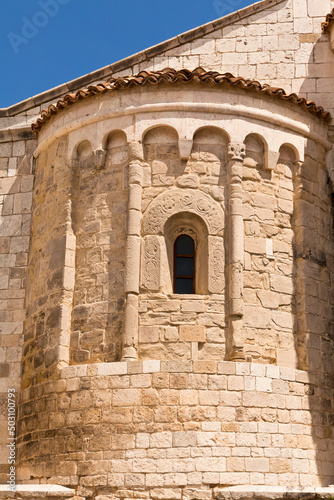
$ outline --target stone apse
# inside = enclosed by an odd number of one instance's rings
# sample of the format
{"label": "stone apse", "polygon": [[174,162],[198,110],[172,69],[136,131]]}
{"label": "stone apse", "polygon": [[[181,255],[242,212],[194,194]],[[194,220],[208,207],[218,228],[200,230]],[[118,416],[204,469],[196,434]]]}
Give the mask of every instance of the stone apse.
{"label": "stone apse", "polygon": [[[320,115],[297,102],[284,101],[280,96],[224,82],[218,85],[195,78],[189,82],[125,85],[81,97],[63,110],[54,108],[39,126],[30,246],[18,439],[20,480],[64,485],[75,489],[81,497],[199,499],[224,498],[225,489],[234,485],[327,487],[334,482],[333,411],[333,339],[330,327],[333,317],[333,232],[331,191],[324,157],[332,145],[327,141],[327,125]],[[193,246],[191,252],[177,249],[181,237]],[[192,269],[182,274],[177,267]]]}

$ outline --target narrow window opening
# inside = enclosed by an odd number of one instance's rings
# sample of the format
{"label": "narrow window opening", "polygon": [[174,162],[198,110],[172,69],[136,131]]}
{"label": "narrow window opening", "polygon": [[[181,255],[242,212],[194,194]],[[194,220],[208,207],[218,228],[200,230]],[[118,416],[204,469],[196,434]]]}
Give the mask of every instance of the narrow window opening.
{"label": "narrow window opening", "polygon": [[193,239],[187,235],[181,235],[175,240],[174,247],[174,293],[181,294],[195,294],[195,244]]}

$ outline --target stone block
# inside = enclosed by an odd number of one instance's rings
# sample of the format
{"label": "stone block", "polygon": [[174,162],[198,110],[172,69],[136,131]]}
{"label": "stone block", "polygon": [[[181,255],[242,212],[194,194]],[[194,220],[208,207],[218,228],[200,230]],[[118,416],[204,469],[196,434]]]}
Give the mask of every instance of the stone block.
{"label": "stone block", "polygon": [[22,220],[22,216],[20,215],[12,215],[8,216],[3,216],[2,218],[1,231],[1,235],[5,237],[8,236],[19,236],[21,233]]}
{"label": "stone block", "polygon": [[171,448],[172,446],[172,433],[170,432],[161,432],[159,433],[152,433],[150,436],[150,447],[153,448]]}
{"label": "stone block", "polygon": [[307,0],[308,15],[311,17],[326,17],[326,15],[330,12],[331,8],[331,4],[330,0],[323,0],[320,5],[316,0]]}
{"label": "stone block", "polygon": [[33,188],[34,180],[34,176],[32,175],[21,176],[21,192],[31,192]]}
{"label": "stone block", "polygon": [[269,329],[271,322],[270,311],[266,310],[267,309],[262,310],[260,315],[257,307],[253,307],[247,306],[245,308],[244,325],[247,327],[262,329]]}
{"label": "stone block", "polygon": [[18,237],[12,237],[10,241],[10,253],[17,253],[28,252],[30,239],[29,236],[22,236]]}
{"label": "stone block", "polygon": [[114,389],[113,391],[112,404],[116,406],[130,406],[137,405],[141,404],[141,396],[142,398],[141,391],[138,389]]}
{"label": "stone block", "polygon": [[247,472],[261,472],[261,473],[265,472],[269,472],[269,459],[267,458],[252,458],[248,457],[246,458],[245,459],[245,467]]}
{"label": "stone block", "polygon": [[30,213],[31,212],[32,202],[32,193],[30,192],[26,192],[24,193],[19,193],[14,195],[14,214]]}
{"label": "stone block", "polygon": [[163,372],[178,373],[189,373],[193,371],[193,362],[191,361],[161,361],[161,371]]}
{"label": "stone block", "polygon": [[289,277],[282,276],[276,275],[272,275],[270,279],[271,283],[271,290],[282,293],[289,294],[291,295],[293,292],[293,280]]}
{"label": "stone block", "polygon": [[268,308],[271,309],[277,309],[279,306],[279,295],[276,293],[269,290],[260,290],[256,292],[256,293],[262,307]]}
{"label": "stone block", "polygon": [[111,446],[113,450],[127,450],[135,448],[135,436],[130,434],[121,434],[117,435],[117,434],[111,436]]}
{"label": "stone block", "polygon": [[112,408],[105,407],[103,408],[102,409],[102,421],[115,424],[126,424],[132,422],[132,412],[131,408],[126,407],[122,407]]}
{"label": "stone block", "polygon": [[124,475],[124,483],[126,487],[131,488],[140,488],[144,487],[145,483],[145,474],[141,474],[137,473],[137,474],[132,473],[128,473]]}
{"label": "stone block", "polygon": [[217,372],[217,362],[215,361],[194,361],[194,373],[209,373],[213,374]]}
{"label": "stone block", "polygon": [[291,313],[282,311],[273,311],[272,314],[272,321],[276,328],[281,329],[286,329],[291,330],[293,326],[293,318]]}
{"label": "stone block", "polygon": [[198,391],[194,390],[182,390],[180,394],[180,405],[186,405],[193,406],[198,404]]}
{"label": "stone block", "polygon": [[200,313],[204,312],[205,308],[205,306],[204,301],[200,300],[185,300],[181,302],[181,311],[184,312],[195,312]]}
{"label": "stone block", "polygon": [[220,374],[227,374],[225,375],[235,374],[236,369],[235,364],[234,362],[224,361],[218,363],[218,367],[217,372]]}
{"label": "stone block", "polygon": [[226,458],[220,457],[218,458],[206,457],[204,458],[196,458],[195,461],[196,466],[196,470],[200,472],[225,472],[226,470]]}
{"label": "stone block", "polygon": [[160,335],[159,327],[157,326],[141,326],[139,329],[139,342],[148,343],[155,343],[159,341]]}
{"label": "stone block", "polygon": [[185,486],[188,484],[187,475],[188,474],[182,473],[172,473],[164,475],[164,486]]}
{"label": "stone block", "polygon": [[228,390],[235,391],[243,391],[244,389],[244,378],[243,376],[231,375],[228,378]]}
{"label": "stone block", "polygon": [[158,360],[144,360],[143,363],[143,373],[156,373],[160,371],[160,361]]}
{"label": "stone block", "polygon": [[220,400],[219,391],[211,391],[207,390],[209,391],[199,391],[199,404],[205,406],[218,406]]}
{"label": "stone block", "polygon": [[127,362],[118,362],[116,363],[102,363],[98,364],[97,371],[98,369],[97,374],[102,376],[107,375],[120,375],[127,374]]}
{"label": "stone block", "polygon": [[173,433],[173,446],[178,447],[192,447],[196,446],[196,433],[194,432],[177,432]]}
{"label": "stone block", "polygon": [[152,379],[151,375],[149,374],[139,374],[137,375],[132,375],[130,378],[130,385],[131,387],[140,388],[146,388],[151,387]]}
{"label": "stone block", "polygon": [[206,336],[206,330],[205,326],[189,325],[180,325],[179,329],[180,335],[180,341],[187,342],[205,342]]}
{"label": "stone block", "polygon": [[227,388],[227,377],[223,375],[209,375],[208,382],[208,389],[211,390],[226,390]]}

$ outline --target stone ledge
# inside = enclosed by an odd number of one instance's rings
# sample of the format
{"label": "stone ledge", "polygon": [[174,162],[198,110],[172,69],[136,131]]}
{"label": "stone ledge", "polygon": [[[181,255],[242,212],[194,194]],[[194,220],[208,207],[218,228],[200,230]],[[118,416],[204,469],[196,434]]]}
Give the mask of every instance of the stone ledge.
{"label": "stone ledge", "polygon": [[[61,368],[61,378],[64,379],[89,376],[114,375],[130,375],[134,373],[132,367],[136,366],[136,373],[177,372],[193,372],[196,364],[193,360],[139,360],[135,361],[128,361],[74,365],[65,366]],[[311,383],[316,384],[317,380],[313,373],[293,368],[281,366],[244,362],[209,360],[204,361],[206,362],[210,361],[212,366],[207,373],[246,375],[275,379],[279,379],[291,382]]]}
{"label": "stone ledge", "polygon": [[75,490],[58,485],[40,484],[18,484],[15,491],[10,490],[9,486],[5,485],[0,485],[0,498],[27,498],[31,499],[38,498],[38,499],[43,498],[45,499],[50,498],[64,498],[73,497],[75,494]]}
{"label": "stone ledge", "polygon": [[[253,393],[256,386],[256,392],[276,394],[278,381],[295,384],[302,384],[306,386],[322,387],[322,381],[321,376],[314,373],[287,367],[257,363],[210,360],[203,361],[185,360],[139,360],[135,361],[128,361],[65,366],[60,369],[60,379],[46,381],[34,386],[21,390],[21,404],[35,398],[37,387],[41,394],[60,393],[64,391],[67,384],[74,388],[81,377],[126,377],[140,374],[173,373],[183,374],[198,373],[227,377],[230,381],[231,386],[236,387],[232,390],[243,391],[247,393]],[[72,379],[75,383],[74,386],[70,384]],[[69,392],[75,389],[68,388]]]}
{"label": "stone ledge", "polygon": [[36,139],[36,133],[31,130],[31,126],[30,124],[25,126],[20,127],[3,129],[0,130],[0,143],[5,142],[9,142],[17,140],[21,140]]}
{"label": "stone ledge", "polygon": [[307,500],[317,498],[334,498],[334,485],[329,487],[318,487],[292,488],[281,486],[277,486],[273,487],[269,486],[259,486],[243,485],[241,486],[237,486],[225,488],[215,488],[213,491],[213,497],[217,500],[248,500],[252,499],[261,500],[300,499]]}

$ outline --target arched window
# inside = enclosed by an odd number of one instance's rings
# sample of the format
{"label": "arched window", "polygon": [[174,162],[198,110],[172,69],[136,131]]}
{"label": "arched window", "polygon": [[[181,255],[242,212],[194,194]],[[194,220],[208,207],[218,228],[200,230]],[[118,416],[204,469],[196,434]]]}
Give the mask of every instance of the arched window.
{"label": "arched window", "polygon": [[175,240],[174,247],[174,293],[181,294],[195,294],[195,244],[193,239],[189,235],[182,234]]}

